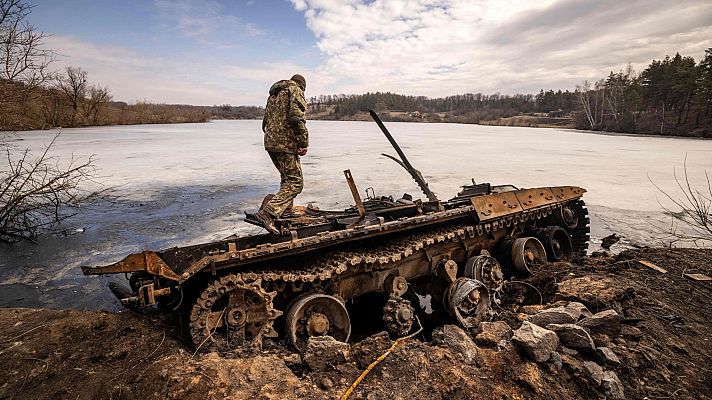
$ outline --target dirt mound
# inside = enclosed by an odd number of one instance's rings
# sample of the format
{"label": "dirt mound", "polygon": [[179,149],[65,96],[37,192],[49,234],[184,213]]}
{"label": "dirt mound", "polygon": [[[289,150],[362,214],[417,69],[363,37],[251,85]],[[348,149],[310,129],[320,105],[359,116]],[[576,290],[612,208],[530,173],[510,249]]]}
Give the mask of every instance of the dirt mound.
{"label": "dirt mound", "polygon": [[[408,399],[412,398],[455,399],[501,399],[542,397],[557,399],[601,398],[712,398],[712,328],[708,322],[712,293],[712,283],[691,280],[682,274],[692,272],[712,275],[712,253],[708,250],[646,249],[625,252],[615,257],[590,257],[582,265],[552,264],[525,281],[538,289],[523,285],[509,285],[493,319],[502,321],[484,324],[479,332],[467,332],[450,325],[432,331],[432,342],[425,342],[423,335],[404,341],[368,374],[350,397],[354,399]],[[194,353],[188,339],[173,327],[175,321],[151,315],[60,310],[0,309],[0,398],[132,399],[137,398],[202,399],[206,398],[301,399],[339,398],[371,362],[387,350],[393,343],[384,333],[330,352],[328,340],[301,356],[280,343],[268,344],[259,352],[226,355]],[[663,273],[640,264],[638,260],[646,260],[668,271]]]}

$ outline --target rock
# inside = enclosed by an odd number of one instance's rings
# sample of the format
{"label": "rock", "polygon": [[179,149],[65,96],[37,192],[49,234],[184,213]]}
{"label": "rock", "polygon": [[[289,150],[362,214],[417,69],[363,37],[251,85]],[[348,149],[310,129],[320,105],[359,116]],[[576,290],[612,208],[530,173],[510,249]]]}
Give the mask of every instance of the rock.
{"label": "rock", "polygon": [[369,337],[354,345],[351,349],[350,354],[352,358],[356,360],[359,368],[364,369],[377,358],[384,353],[391,347],[392,343],[387,332],[384,331]]}
{"label": "rock", "polygon": [[349,360],[350,346],[346,343],[338,341],[330,336],[309,337],[306,351],[303,359],[311,370],[317,372],[323,372],[334,368],[335,365],[344,363]]}
{"label": "rock", "polygon": [[617,335],[621,332],[620,315],[614,310],[607,310],[595,314],[578,322],[578,325],[584,327],[594,333],[601,333],[609,335]]}
{"label": "rock", "polygon": [[602,388],[607,398],[612,400],[625,399],[625,394],[623,385],[617,376],[616,372],[610,371],[605,371],[603,375],[602,382]]}
{"label": "rock", "polygon": [[586,276],[569,279],[558,284],[558,292],[555,297],[555,300],[566,300],[583,303],[590,310],[594,311],[610,309],[614,309],[620,313],[624,310],[630,307],[635,297],[635,291],[632,287],[625,288],[621,288],[620,282],[612,277],[597,275],[586,275]]}
{"label": "rock", "polygon": [[614,352],[610,348],[606,347],[598,347],[596,350],[596,354],[601,362],[608,365],[616,366],[620,364],[620,360]]}
{"label": "rock", "polygon": [[526,305],[519,307],[518,311],[523,313],[530,314],[534,314],[541,311],[552,307],[547,307],[547,305],[537,304],[533,305]]}
{"label": "rock", "polygon": [[556,369],[559,370],[561,369],[563,364],[561,355],[557,352],[553,352],[552,351],[550,360]]}
{"label": "rock", "polygon": [[623,325],[621,328],[621,335],[627,338],[632,340],[637,341],[641,338],[643,334],[641,330],[635,327],[627,325]]}
{"label": "rock", "polygon": [[446,325],[441,328],[435,329],[432,334],[433,342],[442,345],[449,347],[465,364],[471,365],[477,363],[477,357],[478,349],[476,345],[465,331],[454,325]]}
{"label": "rock", "polygon": [[479,331],[475,338],[475,343],[478,345],[488,347],[494,347],[499,345],[502,340],[508,340],[512,337],[513,332],[509,325],[503,321],[497,321],[493,322],[482,322],[478,330]]}
{"label": "rock", "polygon": [[594,343],[588,332],[583,328],[574,324],[551,324],[546,327],[555,332],[559,337],[561,344],[569,348],[580,351],[591,351],[596,349]]}
{"label": "rock", "polygon": [[621,238],[614,233],[610,235],[603,238],[602,241],[601,246],[602,248],[607,250],[611,248],[611,246],[619,242]]}
{"label": "rock", "polygon": [[564,346],[562,346],[560,347],[561,353],[562,353],[567,355],[574,356],[578,354],[578,351]]}
{"label": "rock", "polygon": [[576,322],[582,317],[587,318],[593,315],[588,309],[585,305],[579,302],[570,302],[563,308],[573,317]]}
{"label": "rock", "polygon": [[540,327],[525,320],[521,327],[515,331],[512,340],[527,356],[537,362],[544,362],[550,359],[552,351],[555,351],[559,343],[559,339],[555,332]]}
{"label": "rock", "polygon": [[604,371],[602,367],[596,363],[591,361],[583,361],[583,370],[587,373],[587,377],[589,381],[595,384],[595,387],[599,387],[601,385],[604,375]]}
{"label": "rock", "polygon": [[553,307],[555,308],[546,309],[538,312],[528,318],[528,321],[541,327],[545,327],[551,324],[565,324],[572,323],[576,321],[569,312],[563,307]]}
{"label": "rock", "polygon": [[519,322],[522,322],[528,319],[529,318],[529,314],[523,313],[515,313],[514,315],[515,319]]}
{"label": "rock", "polygon": [[324,390],[329,390],[333,388],[334,387],[334,383],[333,382],[330,378],[326,377],[325,377],[321,380],[320,385]]}
{"label": "rock", "polygon": [[593,340],[596,347],[610,347],[613,343],[610,336],[600,333],[591,333],[591,336]]}

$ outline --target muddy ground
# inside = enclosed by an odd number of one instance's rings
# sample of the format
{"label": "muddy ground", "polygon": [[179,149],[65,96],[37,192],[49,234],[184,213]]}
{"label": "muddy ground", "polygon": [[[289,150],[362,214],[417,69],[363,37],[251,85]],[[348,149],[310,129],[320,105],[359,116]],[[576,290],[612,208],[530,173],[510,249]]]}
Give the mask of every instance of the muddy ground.
{"label": "muddy ground", "polygon": [[[475,331],[458,338],[459,328],[447,328],[439,333],[418,336],[405,341],[369,373],[350,397],[354,399],[513,399],[537,398],[568,399],[628,398],[633,399],[712,398],[712,326],[708,320],[712,307],[712,282],[698,282],[682,276],[693,271],[712,276],[712,250],[673,249],[642,249],[623,252],[616,256],[592,256],[577,265],[552,263],[527,280],[541,292],[545,305],[502,304],[495,319],[502,320],[515,330],[540,309],[580,302],[593,314],[610,308],[621,314],[620,330],[612,334],[591,334],[596,346],[609,348],[620,362],[605,362],[595,353],[558,347],[548,360],[537,363],[505,334],[500,342]],[[174,328],[173,317],[126,312],[120,313],[0,308],[0,399],[140,399],[163,398],[308,399],[339,398],[370,362],[383,353],[392,342],[378,334],[330,357],[313,360],[299,355],[280,343],[268,344],[260,352],[227,355],[195,354],[187,338]],[[508,291],[509,299],[539,304],[538,294],[521,284],[520,289]],[[665,274],[637,263],[645,259],[667,270]],[[621,381],[617,389],[615,379],[601,382],[601,372]]]}

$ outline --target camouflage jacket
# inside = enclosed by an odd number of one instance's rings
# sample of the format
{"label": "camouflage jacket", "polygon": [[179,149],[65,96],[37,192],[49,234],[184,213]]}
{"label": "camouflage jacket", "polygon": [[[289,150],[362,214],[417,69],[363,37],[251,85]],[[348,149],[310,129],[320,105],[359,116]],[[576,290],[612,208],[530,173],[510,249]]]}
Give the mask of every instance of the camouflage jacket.
{"label": "camouflage jacket", "polygon": [[267,151],[290,153],[297,153],[299,149],[307,148],[309,144],[305,118],[306,102],[303,91],[296,82],[289,80],[282,80],[273,84],[270,90],[262,125],[262,129],[264,133],[264,146]]}

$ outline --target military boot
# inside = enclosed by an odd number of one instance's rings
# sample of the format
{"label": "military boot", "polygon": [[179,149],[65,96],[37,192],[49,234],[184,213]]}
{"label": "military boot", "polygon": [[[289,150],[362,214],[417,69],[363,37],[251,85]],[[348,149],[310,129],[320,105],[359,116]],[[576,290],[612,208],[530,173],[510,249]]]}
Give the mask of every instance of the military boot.
{"label": "military boot", "polygon": [[263,210],[259,210],[255,215],[255,216],[266,230],[273,234],[278,235],[280,234],[279,230],[275,226],[273,218],[269,213]]}

